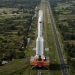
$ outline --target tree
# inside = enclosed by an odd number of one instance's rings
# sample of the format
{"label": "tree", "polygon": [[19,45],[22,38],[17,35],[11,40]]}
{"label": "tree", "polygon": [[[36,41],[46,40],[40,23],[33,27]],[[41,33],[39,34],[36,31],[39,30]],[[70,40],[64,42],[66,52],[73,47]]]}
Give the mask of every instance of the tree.
{"label": "tree", "polygon": [[18,31],[17,34],[19,37],[21,35],[20,31]]}
{"label": "tree", "polygon": [[[2,63],[2,54],[0,54],[0,66]],[[1,53],[1,52],[0,51],[0,53]]]}
{"label": "tree", "polygon": [[25,57],[25,55],[24,51],[18,51],[20,52],[16,52],[16,58],[20,59]]}
{"label": "tree", "polygon": [[13,24],[13,20],[9,18],[8,18],[4,20],[4,23],[7,24]]}
{"label": "tree", "polygon": [[25,48],[27,44],[27,37],[23,37],[23,41]]}
{"label": "tree", "polygon": [[0,57],[0,65],[2,65],[2,59]]}
{"label": "tree", "polygon": [[11,25],[10,28],[12,30],[16,30],[16,27],[13,25]]}
{"label": "tree", "polygon": [[7,14],[7,12],[5,11],[3,11],[3,14]]}

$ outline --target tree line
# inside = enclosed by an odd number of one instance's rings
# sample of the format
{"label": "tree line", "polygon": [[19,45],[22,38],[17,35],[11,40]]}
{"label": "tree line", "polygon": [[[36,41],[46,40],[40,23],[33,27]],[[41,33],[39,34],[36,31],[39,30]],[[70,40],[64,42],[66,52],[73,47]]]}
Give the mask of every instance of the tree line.
{"label": "tree line", "polygon": [[25,7],[30,9],[31,8],[35,8],[35,6],[37,6],[40,2],[40,0],[0,0],[0,7],[4,7],[17,8],[23,8],[21,9],[25,8]]}

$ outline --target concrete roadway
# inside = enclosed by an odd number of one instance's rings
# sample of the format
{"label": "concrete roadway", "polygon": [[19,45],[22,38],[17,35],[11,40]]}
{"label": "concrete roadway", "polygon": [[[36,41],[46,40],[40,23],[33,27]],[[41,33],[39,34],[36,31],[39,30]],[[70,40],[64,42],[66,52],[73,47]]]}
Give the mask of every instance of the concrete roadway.
{"label": "concrete roadway", "polygon": [[58,50],[58,54],[60,62],[60,66],[62,71],[62,75],[69,75],[68,72],[67,67],[64,61],[63,55],[61,49],[58,38],[56,31],[56,27],[55,24],[52,13],[50,5],[49,1],[48,3],[47,1],[49,10],[51,22],[53,31],[56,44],[57,50]]}

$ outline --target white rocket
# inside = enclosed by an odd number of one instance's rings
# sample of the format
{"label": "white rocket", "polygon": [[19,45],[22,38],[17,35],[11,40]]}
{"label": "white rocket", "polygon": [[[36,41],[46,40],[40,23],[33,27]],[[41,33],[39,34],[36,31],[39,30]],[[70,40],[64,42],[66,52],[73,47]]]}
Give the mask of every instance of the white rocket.
{"label": "white rocket", "polygon": [[38,36],[36,40],[36,56],[34,57],[38,58],[40,56],[42,57],[40,58],[44,58],[44,40],[42,34],[42,32],[43,28],[42,30],[43,26],[43,12],[44,11],[40,10],[39,11],[38,24]]}

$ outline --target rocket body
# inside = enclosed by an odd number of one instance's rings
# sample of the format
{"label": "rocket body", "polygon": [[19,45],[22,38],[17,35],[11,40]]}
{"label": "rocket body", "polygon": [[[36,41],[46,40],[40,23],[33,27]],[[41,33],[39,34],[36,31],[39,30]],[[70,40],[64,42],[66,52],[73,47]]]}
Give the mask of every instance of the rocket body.
{"label": "rocket body", "polygon": [[42,35],[43,27],[43,12],[44,11],[40,10],[39,11],[38,24],[38,36],[36,40],[36,57],[38,58],[40,55],[42,59],[43,57],[44,59],[44,40]]}
{"label": "rocket body", "polygon": [[35,68],[39,67],[38,68],[39,70],[41,66],[42,69],[43,67],[49,70],[49,68],[48,68],[50,65],[49,57],[44,56],[44,40],[42,35],[43,27],[43,11],[41,10],[39,10],[38,23],[38,35],[36,41],[36,55],[35,56],[31,56],[30,63],[30,64],[32,67],[32,69]]}

